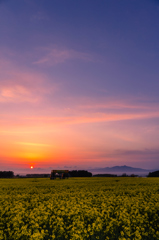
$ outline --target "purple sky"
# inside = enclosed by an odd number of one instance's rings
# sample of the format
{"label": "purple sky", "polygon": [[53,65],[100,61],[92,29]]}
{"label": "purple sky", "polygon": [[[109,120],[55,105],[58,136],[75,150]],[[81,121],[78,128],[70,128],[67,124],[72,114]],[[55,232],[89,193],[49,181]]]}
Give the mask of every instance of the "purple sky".
{"label": "purple sky", "polygon": [[103,0],[99,1],[91,0],[22,0],[2,0],[0,4],[0,169],[7,170],[29,169],[32,164],[37,169],[62,168],[66,167],[73,168],[110,167],[116,165],[125,165],[150,169],[159,167],[159,58],[159,1],[151,0]]}

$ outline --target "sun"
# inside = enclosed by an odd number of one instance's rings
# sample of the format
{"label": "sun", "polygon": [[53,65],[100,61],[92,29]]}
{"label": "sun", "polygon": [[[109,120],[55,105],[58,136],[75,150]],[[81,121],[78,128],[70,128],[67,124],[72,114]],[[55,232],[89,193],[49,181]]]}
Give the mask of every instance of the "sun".
{"label": "sun", "polygon": [[29,167],[32,169],[33,169],[33,166]]}

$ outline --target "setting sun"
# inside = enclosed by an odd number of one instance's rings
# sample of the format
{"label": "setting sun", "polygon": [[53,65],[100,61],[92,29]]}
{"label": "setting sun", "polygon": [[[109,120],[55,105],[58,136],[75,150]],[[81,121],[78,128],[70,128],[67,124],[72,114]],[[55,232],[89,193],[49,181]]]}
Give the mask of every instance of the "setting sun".
{"label": "setting sun", "polygon": [[[14,8],[11,1],[0,1],[0,20],[3,24],[0,36],[0,171],[12,170],[15,175],[24,174],[37,174],[50,173],[50,169],[98,169],[117,166],[128,166],[150,170],[159,168],[159,120],[159,103],[158,84],[159,69],[156,63],[159,62],[158,45],[159,32],[158,28],[159,16],[158,11],[159,1],[131,1],[123,0],[121,5],[119,0],[109,1],[97,1],[93,0],[83,1],[73,4],[71,0],[52,1],[48,0],[42,1],[37,0],[30,6],[30,1],[24,1],[14,0]],[[17,39],[17,32],[21,32],[21,37]]]}

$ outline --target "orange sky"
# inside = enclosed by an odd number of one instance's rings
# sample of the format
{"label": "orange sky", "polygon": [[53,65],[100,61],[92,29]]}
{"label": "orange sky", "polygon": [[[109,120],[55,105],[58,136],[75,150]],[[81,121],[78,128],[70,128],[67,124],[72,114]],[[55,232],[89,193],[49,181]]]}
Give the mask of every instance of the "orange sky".
{"label": "orange sky", "polygon": [[[135,104],[136,100],[131,99],[129,103],[122,100],[103,99],[94,106],[93,99],[88,99],[88,104],[82,105],[82,100],[78,99],[67,109],[60,109],[56,106],[47,106],[45,117],[40,111],[41,106],[39,102],[35,104],[39,111],[35,116],[29,103],[26,102],[27,116],[23,110],[24,103],[18,103],[14,97],[10,103],[7,98],[7,104],[22,109],[15,114],[14,108],[6,113],[1,114],[0,126],[0,135],[1,133],[0,145],[1,159],[4,159],[2,166],[7,163],[12,168],[28,168],[32,165],[36,168],[42,168],[46,169],[50,167],[58,167],[62,168],[66,166],[78,168],[88,168],[109,166],[123,164],[141,166],[145,161],[145,167],[150,165],[146,161],[147,152],[156,150],[158,142],[157,127],[151,123],[159,116],[159,111],[156,106],[150,104],[146,106],[141,104]],[[53,115],[56,110],[56,116]],[[43,100],[40,100],[42,105]]]}
{"label": "orange sky", "polygon": [[157,1],[131,1],[123,0],[122,5],[119,0],[109,1],[80,1],[73,3],[68,0],[55,1],[45,0],[23,1],[16,0],[12,1],[0,1],[0,21],[1,25],[0,50],[0,170],[12,170],[20,173],[29,171],[30,165],[34,166],[33,172],[50,172],[51,168],[85,169],[100,167],[110,167],[116,165],[125,165],[150,169],[159,168],[159,83],[158,79],[159,73],[158,64],[159,60],[158,47],[159,31],[158,26],[159,18]]}

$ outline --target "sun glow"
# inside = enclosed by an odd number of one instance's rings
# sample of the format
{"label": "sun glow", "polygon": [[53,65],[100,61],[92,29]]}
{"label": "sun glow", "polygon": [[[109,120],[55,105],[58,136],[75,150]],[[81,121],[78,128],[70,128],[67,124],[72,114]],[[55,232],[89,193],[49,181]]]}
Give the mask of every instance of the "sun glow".
{"label": "sun glow", "polygon": [[32,169],[33,169],[33,166],[29,167]]}

